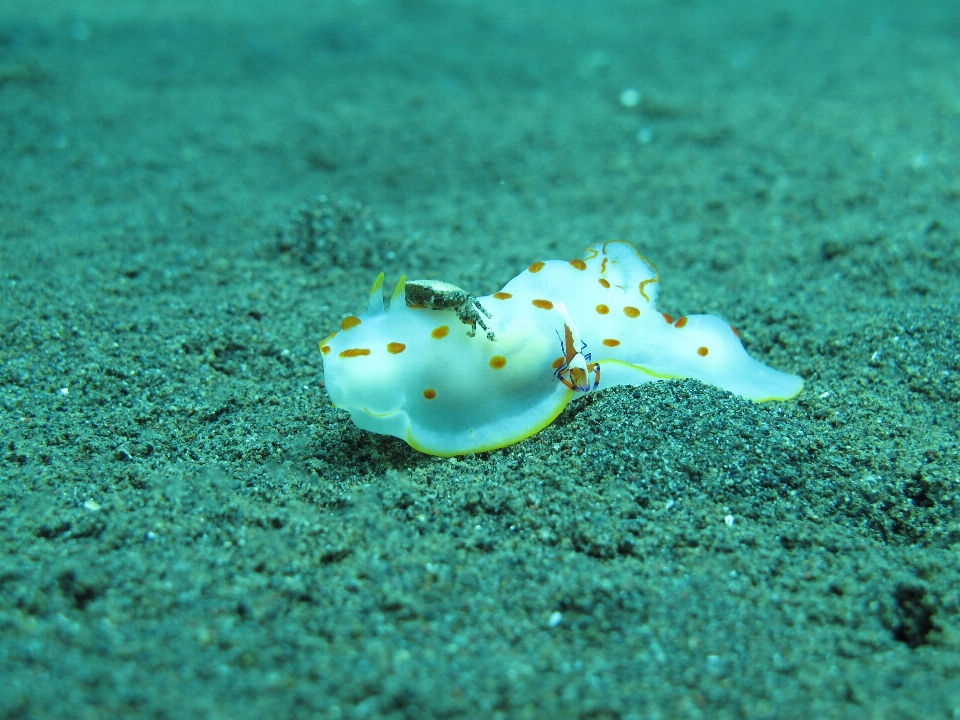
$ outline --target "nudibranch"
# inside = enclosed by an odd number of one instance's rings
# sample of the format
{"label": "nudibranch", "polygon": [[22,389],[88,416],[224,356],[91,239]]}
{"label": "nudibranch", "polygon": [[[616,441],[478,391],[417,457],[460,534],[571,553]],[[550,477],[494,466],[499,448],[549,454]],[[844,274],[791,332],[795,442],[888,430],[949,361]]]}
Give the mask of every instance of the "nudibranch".
{"label": "nudibranch", "polygon": [[471,299],[487,311],[496,343],[472,337],[456,308],[407,306],[404,277],[400,277],[387,308],[383,302],[383,273],[373,283],[366,313],[343,319],[341,329],[320,342],[326,387],[335,406],[349,412],[356,425],[365,430],[399,437],[424,454],[447,456],[492,450],[519,442],[549,425],[575,395],[618,385],[634,385],[672,378],[693,378],[755,401],[787,400],[797,395],[804,385],[801,377],[777,371],[748,356],[735,329],[721,318],[707,314],[675,318],[655,310],[660,273],[626,241],[613,241],[590,246],[582,260],[535,262],[494,295]]}

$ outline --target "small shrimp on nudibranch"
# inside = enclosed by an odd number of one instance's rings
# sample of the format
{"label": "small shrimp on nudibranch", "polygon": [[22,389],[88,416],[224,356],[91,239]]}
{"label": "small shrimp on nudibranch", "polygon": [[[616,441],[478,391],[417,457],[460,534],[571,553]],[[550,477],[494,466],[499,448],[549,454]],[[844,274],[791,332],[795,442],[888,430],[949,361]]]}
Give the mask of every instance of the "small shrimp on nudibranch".
{"label": "small shrimp on nudibranch", "polygon": [[561,342],[561,357],[554,361],[554,365],[560,365],[556,368],[555,375],[565,386],[574,391],[587,392],[597,389],[600,381],[600,365],[596,362],[589,362],[592,358],[591,354],[582,352],[586,349],[586,344],[580,338],[578,333],[563,304],[558,301],[556,309],[564,319],[564,333]]}
{"label": "small shrimp on nudibranch", "polygon": [[[428,305],[408,306],[404,278],[400,278],[387,310],[382,297],[383,273],[373,284],[366,314],[344,318],[340,330],[321,342],[326,387],[335,406],[348,411],[359,428],[399,437],[424,453],[445,456],[490,450],[513,444],[540,431],[554,419],[577,393],[673,378],[694,378],[756,401],[784,400],[796,396],[804,386],[801,377],[774,370],[747,355],[734,328],[717,316],[693,315],[676,319],[655,309],[659,277],[656,269],[627,242],[615,241],[590,246],[583,260],[535,262],[495,294],[476,299],[452,285]],[[496,320],[496,343],[471,341],[473,333],[451,332],[455,328],[479,319],[478,307]],[[454,289],[467,297],[453,298]]]}

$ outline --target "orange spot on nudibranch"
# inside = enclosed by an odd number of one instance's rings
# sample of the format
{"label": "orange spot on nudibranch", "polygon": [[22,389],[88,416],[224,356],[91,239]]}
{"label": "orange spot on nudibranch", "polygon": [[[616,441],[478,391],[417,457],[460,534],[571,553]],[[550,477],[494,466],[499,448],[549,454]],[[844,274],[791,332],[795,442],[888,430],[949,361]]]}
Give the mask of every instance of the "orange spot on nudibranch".
{"label": "orange spot on nudibranch", "polygon": [[390,342],[387,346],[387,350],[392,354],[397,354],[402,353],[406,349],[406,345],[402,343],[396,342]]}
{"label": "orange spot on nudibranch", "polygon": [[536,273],[543,269],[545,263],[541,261],[538,261],[529,266],[528,270],[532,273]]}
{"label": "orange spot on nudibranch", "polygon": [[497,369],[502,369],[506,364],[507,360],[504,356],[500,355],[495,355],[490,359],[489,364],[492,368]]}
{"label": "orange spot on nudibranch", "polygon": [[330,353],[331,349],[329,345],[321,345],[320,348],[321,353],[325,354],[325,355]]}
{"label": "orange spot on nudibranch", "polygon": [[612,286],[611,285],[606,279],[602,278],[601,277],[598,281],[603,287],[608,289]]}
{"label": "orange spot on nudibranch", "polygon": [[500,300],[504,300],[512,298],[512,294],[504,292],[497,292],[492,296],[496,299]]}
{"label": "orange spot on nudibranch", "polygon": [[569,260],[569,264],[575,268],[582,271],[587,269],[586,263],[580,259]]}
{"label": "orange spot on nudibranch", "polygon": [[604,315],[609,313],[609,307],[604,304],[598,304],[596,307],[596,311],[600,314]]}
{"label": "orange spot on nudibranch", "polygon": [[730,327],[732,331],[735,335],[736,337],[740,338],[741,336],[739,332],[735,326],[730,325]]}
{"label": "orange spot on nudibranch", "polygon": [[684,316],[676,320],[675,324],[674,324],[676,328],[683,328],[687,323],[687,318]]}
{"label": "orange spot on nudibranch", "polygon": [[551,363],[551,367],[556,370],[560,368],[565,362],[565,358],[561,356],[556,359]]}
{"label": "orange spot on nudibranch", "polygon": [[348,316],[342,320],[341,324],[341,328],[345,331],[362,324],[362,322],[359,317],[353,316]]}
{"label": "orange spot on nudibranch", "polygon": [[531,302],[536,307],[542,309],[549,310],[554,307],[552,302],[548,300],[540,299],[536,299]]}
{"label": "orange spot on nudibranch", "polygon": [[633,318],[637,318],[641,313],[639,309],[635,307],[631,306],[625,306],[623,309],[624,314],[628,317]]}
{"label": "orange spot on nudibranch", "polygon": [[698,348],[697,352],[700,356],[705,357],[708,353],[709,351],[707,347],[702,346]]}
{"label": "orange spot on nudibranch", "polygon": [[621,343],[618,339],[608,338],[602,341],[602,344],[608,347],[615,347],[620,345]]}
{"label": "orange spot on nudibranch", "polygon": [[366,356],[371,354],[370,350],[366,348],[353,348],[342,351],[339,355],[341,358],[345,358]]}
{"label": "orange spot on nudibranch", "polygon": [[673,324],[674,320],[672,316],[666,313],[661,313],[665,320],[668,324]]}
{"label": "orange spot on nudibranch", "polygon": [[437,395],[436,389],[428,388],[423,391],[423,395],[426,399],[431,400],[435,399]]}
{"label": "orange spot on nudibranch", "polygon": [[445,325],[441,325],[433,330],[430,335],[435,339],[441,339],[445,337],[449,334],[449,327]]}

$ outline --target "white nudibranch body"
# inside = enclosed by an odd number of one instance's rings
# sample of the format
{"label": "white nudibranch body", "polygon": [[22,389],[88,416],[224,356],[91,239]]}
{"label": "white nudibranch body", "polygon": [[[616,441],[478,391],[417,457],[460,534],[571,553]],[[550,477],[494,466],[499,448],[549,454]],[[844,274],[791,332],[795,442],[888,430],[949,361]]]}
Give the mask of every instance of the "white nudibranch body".
{"label": "white nudibranch body", "polygon": [[327,390],[335,406],[347,411],[359,428],[400,438],[422,452],[446,457],[508,446],[536,433],[552,422],[576,393],[673,378],[694,378],[756,401],[784,400],[796,396],[804,386],[802,378],[770,368],[747,355],[734,328],[716,316],[702,315],[674,318],[655,310],[659,273],[627,242],[613,241],[589,247],[583,260],[535,262],[497,293],[475,299],[491,316],[488,324],[496,336],[496,343],[469,336],[456,310],[407,307],[404,277],[398,282],[387,310],[383,306],[381,273],[373,285],[366,314],[345,318],[339,331],[320,342]]}

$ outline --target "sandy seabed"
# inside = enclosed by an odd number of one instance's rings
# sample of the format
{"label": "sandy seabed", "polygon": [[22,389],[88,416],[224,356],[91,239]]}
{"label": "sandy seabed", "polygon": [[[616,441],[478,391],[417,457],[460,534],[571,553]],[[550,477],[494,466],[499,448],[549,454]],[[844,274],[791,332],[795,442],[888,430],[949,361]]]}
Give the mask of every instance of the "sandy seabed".
{"label": "sandy seabed", "polygon": [[[960,330],[960,8],[954,3],[655,0],[271,2],[5,1],[0,26],[0,718],[955,718],[960,716]],[[576,400],[543,433],[503,450],[445,460],[419,454],[397,439],[362,432],[326,400],[318,341],[363,306],[375,274],[439,277],[486,295],[538,259],[579,257],[585,245],[615,237],[632,241],[661,271],[660,309],[675,314],[715,312],[736,325],[754,358],[806,378],[804,393],[789,403],[755,404],[691,380],[610,389]]]}

